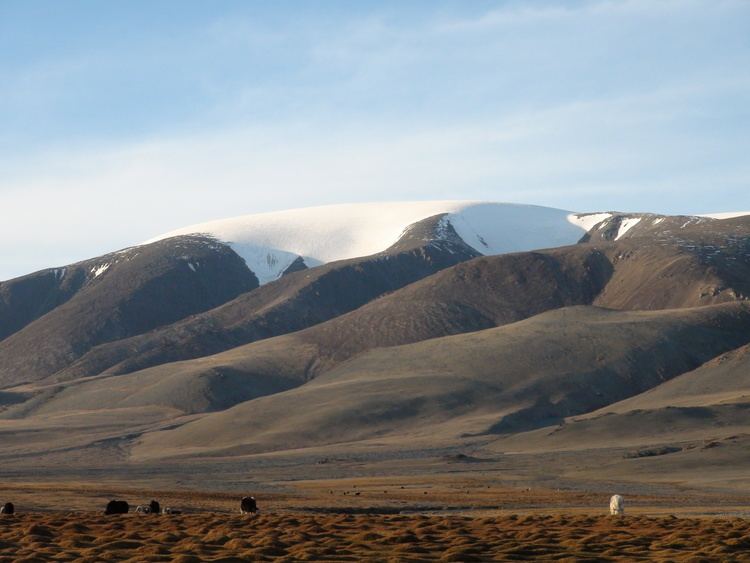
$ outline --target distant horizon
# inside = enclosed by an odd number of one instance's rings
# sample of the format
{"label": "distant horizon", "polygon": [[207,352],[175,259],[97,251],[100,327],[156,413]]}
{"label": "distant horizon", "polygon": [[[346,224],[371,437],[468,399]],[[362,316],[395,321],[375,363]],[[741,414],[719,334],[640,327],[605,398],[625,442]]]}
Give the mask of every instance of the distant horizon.
{"label": "distant horizon", "polygon": [[514,0],[361,1],[294,2],[165,0],[156,4],[139,0],[127,4],[10,0],[0,3],[0,219],[0,281],[96,256],[187,225],[234,216],[348,202],[470,200],[537,205],[579,212],[615,211],[691,215],[750,210],[750,75],[750,3],[740,0],[543,0],[533,3]]}

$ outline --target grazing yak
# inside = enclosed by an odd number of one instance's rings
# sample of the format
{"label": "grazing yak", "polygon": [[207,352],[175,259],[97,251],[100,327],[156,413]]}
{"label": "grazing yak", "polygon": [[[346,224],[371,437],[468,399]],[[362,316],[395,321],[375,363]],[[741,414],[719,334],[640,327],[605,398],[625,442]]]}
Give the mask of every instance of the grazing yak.
{"label": "grazing yak", "polygon": [[138,505],[135,511],[136,513],[151,514],[161,514],[160,504],[156,500],[151,500],[149,505]]}
{"label": "grazing yak", "polygon": [[616,494],[611,497],[609,506],[611,515],[624,515],[624,500],[622,496],[618,494]]}
{"label": "grazing yak", "polygon": [[7,502],[1,507],[0,508],[0,514],[14,514],[15,510],[14,505],[12,502]]}
{"label": "grazing yak", "polygon": [[258,512],[257,503],[254,497],[250,496],[246,496],[241,499],[240,514],[254,514]]}
{"label": "grazing yak", "polygon": [[107,505],[104,513],[105,515],[118,514],[125,514],[129,512],[129,504],[125,501],[115,500],[111,500]]}

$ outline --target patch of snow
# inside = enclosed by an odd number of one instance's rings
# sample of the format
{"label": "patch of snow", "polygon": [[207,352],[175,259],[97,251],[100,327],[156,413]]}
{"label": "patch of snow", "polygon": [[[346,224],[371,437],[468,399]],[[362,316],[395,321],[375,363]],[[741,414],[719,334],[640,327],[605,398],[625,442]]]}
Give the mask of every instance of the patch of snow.
{"label": "patch of snow", "polygon": [[61,268],[55,268],[54,271],[55,280],[60,281],[65,277],[67,270],[66,266]]}
{"label": "patch of snow", "polygon": [[110,263],[106,263],[104,264],[99,266],[91,269],[91,273],[92,273],[94,278],[96,278],[102,274],[107,271],[111,264]]}
{"label": "patch of snow", "polygon": [[334,205],[249,215],[199,224],[175,230],[151,239],[148,243],[179,235],[201,234],[210,236],[229,245],[243,259],[262,284],[275,280],[300,256],[309,267],[337,260],[375,254],[386,249],[396,242],[409,226],[425,218],[443,214],[463,240],[482,254],[489,255],[575,244],[586,230],[579,222],[571,221],[570,211],[531,205],[461,201],[426,201],[421,202],[366,203]]}
{"label": "patch of snow", "polygon": [[662,217],[660,218],[658,218],[653,221],[653,224],[656,225],[662,222],[665,219]]}
{"label": "patch of snow", "polygon": [[618,240],[624,235],[631,229],[641,221],[641,218],[632,218],[624,219],[621,223],[617,235],[614,240]]}
{"label": "patch of snow", "polygon": [[585,214],[571,214],[567,216],[568,221],[573,224],[578,226],[588,232],[595,226],[603,221],[610,218],[613,215],[610,213],[589,213]]}
{"label": "patch of snow", "polygon": [[703,214],[698,216],[715,219],[728,219],[746,216],[750,215],[750,211],[746,211],[744,212],[727,212],[719,213]]}
{"label": "patch of snow", "polygon": [[194,272],[196,272],[196,267],[190,262],[187,263],[187,264],[190,269]]}

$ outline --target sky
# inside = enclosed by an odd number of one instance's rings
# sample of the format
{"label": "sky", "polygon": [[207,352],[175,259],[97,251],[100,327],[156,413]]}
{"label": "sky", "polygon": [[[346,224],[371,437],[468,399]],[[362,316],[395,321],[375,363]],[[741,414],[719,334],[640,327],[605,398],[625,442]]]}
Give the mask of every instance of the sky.
{"label": "sky", "polygon": [[332,1],[49,0],[0,0],[0,280],[98,255],[191,223],[264,211],[345,202],[442,199],[466,199],[531,203],[578,211],[612,210],[688,214],[750,209],[750,0],[466,1],[462,0]]}

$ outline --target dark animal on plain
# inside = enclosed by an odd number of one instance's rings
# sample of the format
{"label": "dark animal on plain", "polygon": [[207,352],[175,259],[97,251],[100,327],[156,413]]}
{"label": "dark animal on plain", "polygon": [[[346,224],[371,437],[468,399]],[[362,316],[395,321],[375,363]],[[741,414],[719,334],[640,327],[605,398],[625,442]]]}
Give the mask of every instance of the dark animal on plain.
{"label": "dark animal on plain", "polygon": [[241,501],[240,514],[255,514],[258,510],[256,501],[254,497],[250,496],[248,497],[243,497]]}
{"label": "dark animal on plain", "polygon": [[14,505],[12,502],[6,502],[0,509],[0,513],[5,514],[14,514],[15,510]]}
{"label": "dark animal on plain", "polygon": [[155,514],[160,514],[161,510],[159,502],[153,500],[152,499],[149,505],[150,513]]}
{"label": "dark animal on plain", "polygon": [[129,504],[125,501],[115,500],[111,500],[107,505],[105,511],[105,515],[120,514],[125,514],[129,512]]}
{"label": "dark animal on plain", "polygon": [[168,514],[177,515],[182,514],[182,510],[177,509],[168,507],[166,507],[163,512],[164,514]]}

